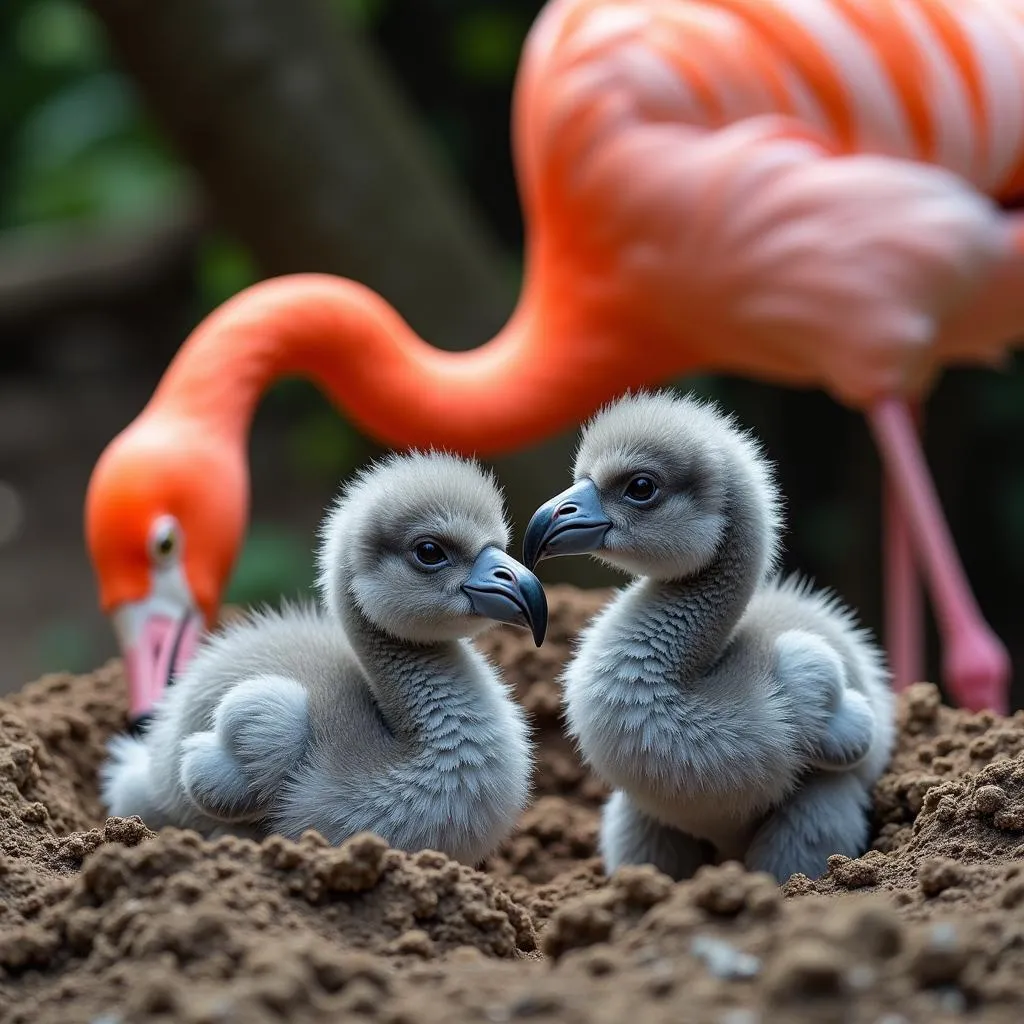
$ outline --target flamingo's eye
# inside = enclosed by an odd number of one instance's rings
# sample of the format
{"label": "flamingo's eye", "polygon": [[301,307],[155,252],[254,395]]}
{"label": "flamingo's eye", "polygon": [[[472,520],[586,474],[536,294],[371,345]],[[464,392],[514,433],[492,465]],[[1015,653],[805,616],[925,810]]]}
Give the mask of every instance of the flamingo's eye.
{"label": "flamingo's eye", "polygon": [[151,531],[149,541],[149,552],[151,560],[157,564],[164,564],[177,554],[180,548],[180,531],[176,520],[170,516],[163,516],[155,522]]}

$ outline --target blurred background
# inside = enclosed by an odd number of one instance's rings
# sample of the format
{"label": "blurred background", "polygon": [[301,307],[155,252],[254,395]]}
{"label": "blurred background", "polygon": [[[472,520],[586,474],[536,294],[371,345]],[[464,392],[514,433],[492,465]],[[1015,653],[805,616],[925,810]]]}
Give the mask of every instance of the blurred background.
{"label": "blurred background", "polygon": [[[4,0],[0,12],[0,693],[49,670],[90,670],[115,652],[114,638],[99,611],[82,535],[83,497],[91,468],[107,442],[141,410],[179,344],[204,315],[241,288],[272,274],[314,270],[348,275],[380,291],[424,335],[443,348],[469,348],[491,336],[511,310],[519,284],[522,227],[509,147],[509,107],[519,52],[540,0],[178,0],[146,5],[130,0]],[[719,399],[762,436],[780,468],[789,514],[785,561],[842,594],[874,629],[881,629],[879,465],[863,421],[822,396],[729,379],[689,378],[678,385]],[[1009,645],[1020,678],[1024,645],[1017,623],[1024,567],[1024,376],[1019,358],[1004,372],[950,371],[929,401],[926,442],[937,484],[983,611]],[[227,598],[233,602],[275,601],[309,591],[314,530],[324,506],[346,474],[380,450],[343,421],[310,385],[286,380],[267,393],[252,434],[252,525]],[[568,483],[573,437],[569,435],[494,463],[509,491],[518,536],[535,506]],[[546,563],[542,577],[593,586],[619,581],[581,558]],[[937,678],[934,631],[930,629],[930,673]]]}

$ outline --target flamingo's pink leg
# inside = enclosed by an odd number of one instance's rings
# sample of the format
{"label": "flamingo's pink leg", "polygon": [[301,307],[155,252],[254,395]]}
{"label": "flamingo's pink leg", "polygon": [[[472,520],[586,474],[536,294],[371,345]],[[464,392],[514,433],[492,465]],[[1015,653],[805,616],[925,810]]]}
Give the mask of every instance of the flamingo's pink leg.
{"label": "flamingo's pink leg", "polygon": [[982,617],[967,580],[938,501],[906,402],[890,397],[879,401],[867,413],[885,467],[887,479],[899,498],[919,560],[928,581],[941,632],[944,651],[943,676],[953,701],[974,711],[989,708],[1002,714],[1008,713],[1008,688],[1011,666],[1007,650]]}
{"label": "flamingo's pink leg", "polygon": [[[883,477],[884,608],[886,644],[895,690],[901,690],[925,677],[925,659],[923,625],[923,595],[908,522],[897,492],[886,472]],[[920,427],[920,406],[911,409],[916,427]]]}

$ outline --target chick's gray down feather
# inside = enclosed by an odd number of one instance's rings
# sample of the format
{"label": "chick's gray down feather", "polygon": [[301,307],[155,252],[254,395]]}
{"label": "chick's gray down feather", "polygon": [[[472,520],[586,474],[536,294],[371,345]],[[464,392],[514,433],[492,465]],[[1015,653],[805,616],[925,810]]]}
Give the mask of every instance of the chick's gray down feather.
{"label": "chick's gray down feather", "polygon": [[[756,441],[712,405],[666,393],[630,395],[600,412],[584,430],[574,469],[575,486],[537,512],[527,535],[548,526],[547,538],[560,531],[558,554],[584,550],[637,577],[589,623],[563,676],[567,725],[588,764],[615,790],[603,813],[599,844],[608,871],[623,864],[652,863],[675,878],[689,877],[704,862],[734,859],[783,879],[796,871],[817,878],[834,852],[858,857],[868,845],[870,791],[889,760],[894,742],[894,702],[883,658],[875,643],[838,599],[795,577],[780,579],[775,570],[781,523],[780,499],[771,467]],[[589,532],[561,528],[580,513],[580,498],[591,501]]]}
{"label": "chick's gray down feather", "polygon": [[[470,864],[484,858],[509,833],[527,801],[532,771],[532,750],[525,717],[495,669],[466,639],[493,624],[476,612],[462,587],[481,550],[506,549],[508,537],[502,498],[494,480],[475,465],[445,454],[416,454],[391,458],[356,477],[324,520],[319,558],[321,606],[258,612],[207,640],[179,681],[169,688],[142,738],[116,737],[102,772],[102,795],[111,815],[139,814],[150,827],[185,826],[209,835],[232,833],[255,837],[277,832],[293,838],[313,827],[335,844],[362,830],[372,830],[400,849],[434,848]],[[425,536],[438,541],[449,559],[446,565],[424,569],[410,554]]]}

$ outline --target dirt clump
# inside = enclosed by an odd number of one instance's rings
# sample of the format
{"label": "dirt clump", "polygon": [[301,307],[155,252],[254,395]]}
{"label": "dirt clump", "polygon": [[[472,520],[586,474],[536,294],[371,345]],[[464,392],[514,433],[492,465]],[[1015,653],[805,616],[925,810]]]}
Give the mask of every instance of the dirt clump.
{"label": "dirt clump", "polygon": [[633,867],[605,878],[596,848],[600,806],[606,791],[582,766],[562,729],[558,676],[576,634],[609,594],[551,587],[549,641],[539,650],[516,630],[494,630],[480,644],[502,667],[531,716],[540,751],[534,799],[513,835],[476,871],[433,851],[403,854],[367,834],[334,848],[312,831],[298,841],[225,838],[210,842],[176,828],[154,834],[138,819],[105,819],[95,787],[108,736],[125,725],[124,683],[116,661],[87,677],[52,674],[0,703],[0,1024],[148,1024],[360,1020],[397,1024],[538,1020],[566,1024],[642,1019],[646,1022],[908,1024],[912,1021],[1020,1021],[1024,1008],[1024,713],[1007,719],[945,708],[935,687],[920,683],[901,696],[899,749],[877,788],[872,848],[858,859],[834,856],[818,881],[797,874],[781,886],[732,864],[704,868],[690,882],[674,883],[650,867]]}
{"label": "dirt clump", "polygon": [[[96,833],[81,870],[25,922],[0,936],[0,965],[12,980],[40,972],[65,976],[62,984],[88,974],[92,999],[115,1006],[131,986],[130,1008],[149,1012],[178,1005],[181,982],[215,985],[235,982],[241,975],[257,986],[263,1000],[291,999],[280,989],[301,984],[298,974],[282,980],[273,964],[275,955],[297,938],[304,955],[318,958],[308,966],[318,977],[343,978],[347,962],[332,957],[332,949],[384,954],[399,962],[427,959],[461,948],[472,948],[489,957],[515,957],[536,948],[531,916],[489,878],[429,850],[411,856],[391,850],[377,836],[360,834],[336,849],[312,831],[296,843],[274,836],[261,845],[229,836],[206,844],[194,833],[166,828],[157,840],[138,819],[110,819],[103,833]],[[30,977],[23,982],[17,1009],[7,1020],[33,1022],[44,1009],[32,997],[40,981]],[[130,970],[162,980],[138,989]],[[168,988],[165,975],[179,980]]]}

